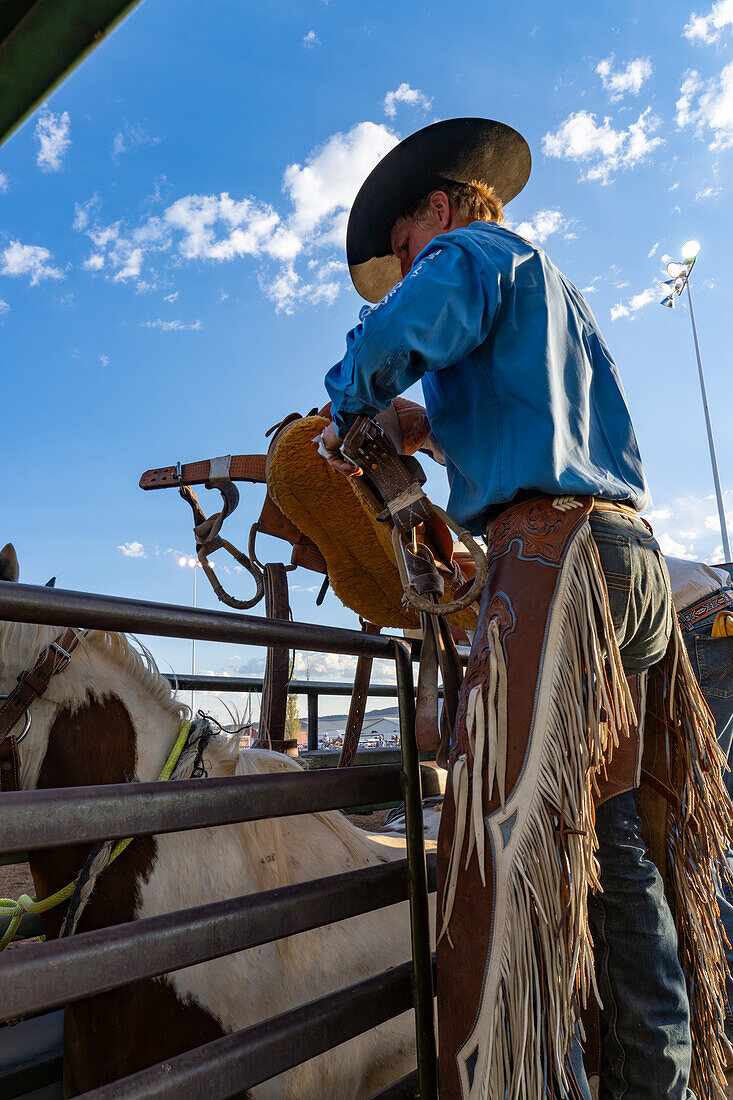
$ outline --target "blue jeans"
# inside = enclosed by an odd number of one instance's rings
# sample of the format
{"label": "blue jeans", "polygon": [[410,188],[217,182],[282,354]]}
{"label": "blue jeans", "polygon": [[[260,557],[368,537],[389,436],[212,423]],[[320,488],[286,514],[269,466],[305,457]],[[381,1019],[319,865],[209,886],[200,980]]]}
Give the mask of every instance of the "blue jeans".
{"label": "blue jeans", "polygon": [[[601,1023],[603,1053],[599,1100],[695,1100],[688,1086],[691,1057],[688,996],[677,952],[676,932],[656,866],[646,856],[635,790],[610,799],[598,809],[596,822],[603,893],[589,896],[589,918],[595,946],[597,980],[603,1004]],[[596,512],[589,518],[607,583],[611,613],[625,671],[630,675],[646,671],[664,656],[670,634],[672,613],[666,566],[656,540],[641,519],[616,513]]]}
{"label": "blue jeans", "polygon": [[[733,764],[733,637],[712,639],[711,634],[715,612],[688,629],[683,629],[683,637],[692,666],[704,697],[714,717],[718,742],[726,756],[730,768]],[[729,944],[733,944],[733,889],[728,882],[718,884],[717,897],[723,927]],[[725,1029],[729,1039],[733,1040],[733,984],[729,976],[727,983],[727,999]],[[728,947],[725,952],[729,971],[733,974],[733,947]],[[729,770],[724,777],[729,794],[733,795],[733,774]],[[733,851],[728,851],[728,863],[733,871]]]}

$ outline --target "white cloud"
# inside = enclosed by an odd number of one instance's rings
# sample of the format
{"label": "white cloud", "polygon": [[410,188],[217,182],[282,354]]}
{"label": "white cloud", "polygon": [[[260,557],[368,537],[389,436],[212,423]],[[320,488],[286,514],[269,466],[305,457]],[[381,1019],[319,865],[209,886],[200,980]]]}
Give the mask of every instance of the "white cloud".
{"label": "white cloud", "polygon": [[718,0],[713,5],[709,13],[704,16],[692,13],[683,33],[690,41],[711,44],[717,41],[722,35],[726,28],[733,27],[733,0]]}
{"label": "white cloud", "polygon": [[722,190],[721,188],[715,188],[711,186],[708,186],[695,193],[694,197],[695,201],[700,201],[716,197],[720,195]]}
{"label": "white cloud", "polygon": [[9,189],[9,181],[8,176],[4,172],[0,171],[0,193],[7,193]]}
{"label": "white cloud", "polygon": [[402,82],[395,91],[388,92],[383,101],[384,113],[390,118],[395,118],[398,104],[402,104],[416,108],[421,108],[426,111],[432,107],[432,98],[428,98],[421,90],[411,88],[408,83]]}
{"label": "white cloud", "polygon": [[277,312],[293,313],[298,304],[306,300],[311,305],[323,302],[330,304],[335,300],[341,288],[341,283],[327,278],[331,268],[328,263],[314,271],[315,277],[312,282],[304,282],[292,265],[283,266],[277,276],[271,281],[260,279],[262,289],[275,306]]}
{"label": "white cloud", "polygon": [[178,300],[180,292],[176,291],[163,297],[165,301],[171,304],[175,303]]}
{"label": "white cloud", "polygon": [[613,65],[614,58],[612,54],[597,65],[596,72],[601,78],[604,87],[612,100],[619,100],[626,94],[638,95],[644,82],[651,76],[652,68],[649,58],[637,58],[629,62],[625,69],[614,70]]}
{"label": "white cloud", "polygon": [[656,281],[653,285],[630,297],[626,303],[616,303],[611,309],[611,320],[615,321],[619,319],[627,318],[657,300],[661,300],[661,292],[660,281]]}
{"label": "white cloud", "polygon": [[647,255],[647,258],[652,258],[655,254],[659,246],[659,242],[654,242],[656,243],[652,246]]}
{"label": "white cloud", "polygon": [[0,315],[3,315],[9,312],[10,308],[9,304],[5,300],[0,299]]}
{"label": "white cloud", "polygon": [[70,131],[70,118],[67,111],[56,115],[44,107],[41,112],[34,133],[39,142],[39,149],[36,157],[37,163],[42,171],[48,172],[57,171],[61,168],[63,157],[71,143],[69,135]]}
{"label": "white cloud", "polygon": [[571,238],[575,235],[568,230],[572,223],[566,220],[560,211],[556,209],[546,209],[536,213],[530,221],[525,221],[515,225],[507,221],[507,226],[514,232],[532,242],[541,244],[551,235],[564,231],[563,235],[567,238]]}
{"label": "white cloud", "polygon": [[310,30],[302,39],[303,45],[307,48],[311,49],[322,44],[320,39],[314,30]]}
{"label": "white cloud", "polygon": [[365,178],[378,161],[398,143],[397,135],[386,126],[363,121],[347,132],[334,134],[322,145],[316,148],[303,165],[293,164],[286,168],[283,179],[283,188],[292,203],[292,212],[286,224],[286,231],[294,235],[300,249],[305,239],[317,235],[320,242],[343,246],[348,214],[356,194]]}
{"label": "white cloud", "polygon": [[[125,119],[122,129],[115,133],[111,154],[112,159],[117,160],[123,155],[145,145],[152,145],[159,144],[160,139],[156,137],[151,137],[141,125],[128,123]],[[156,189],[158,185],[156,180]]]}
{"label": "white cloud", "polygon": [[25,275],[30,275],[30,285],[34,286],[44,279],[64,279],[64,272],[51,264],[52,254],[46,247],[22,244],[18,241],[12,241],[0,255],[2,262],[0,269],[0,274],[19,277]]}
{"label": "white cloud", "polygon": [[178,331],[201,331],[203,327],[200,318],[193,322],[186,323],[179,319],[168,321],[159,318],[154,320],[142,322],[142,327],[158,329],[164,332]]}
{"label": "white cloud", "polygon": [[648,108],[626,129],[615,130],[607,116],[598,124],[595,114],[587,111],[579,111],[570,115],[555,132],[547,132],[542,139],[543,152],[548,156],[575,161],[582,167],[581,180],[596,180],[604,184],[610,183],[614,173],[621,169],[632,167],[645,159],[656,148],[663,143],[663,139],[651,136],[661,121]]}
{"label": "white cloud", "polygon": [[[720,525],[715,496],[711,494],[703,496],[690,496],[676,498],[645,515],[652,527],[663,552],[670,555],[714,564],[722,562],[722,547],[720,543]],[[723,494],[728,529],[733,531],[733,490],[726,490]]]}
{"label": "white cloud", "polygon": [[676,105],[677,110],[676,119],[678,127],[693,126],[700,137],[706,129],[712,131],[712,140],[709,145],[710,150],[715,151],[733,146],[733,62],[729,62],[718,74],[705,82],[695,70],[688,71],[685,75]]}
{"label": "white cloud", "polygon": [[180,231],[182,236],[178,244],[179,251],[187,259],[229,260],[246,255],[256,255],[271,241],[280,218],[271,206],[246,198],[236,201],[225,191],[218,196],[210,195],[189,195],[177,200],[163,213],[165,227]]}
{"label": "white cloud", "polygon": [[110,357],[105,354],[99,355],[99,360],[100,364],[104,367],[108,366],[110,362]]}
{"label": "white cloud", "polygon": [[116,547],[124,556],[132,558],[144,558],[147,556],[145,552],[143,544],[138,541],[130,541]]}
{"label": "white cloud", "polygon": [[[116,282],[134,281],[138,291],[155,286],[156,274],[151,265],[168,253],[172,262],[226,262],[246,257],[264,262],[259,277],[261,288],[278,309],[290,310],[298,303],[331,303],[343,287],[346,267],[334,254],[343,250],[348,213],[360,185],[379,159],[397,143],[397,135],[384,125],[363,121],[347,132],[333,134],[301,163],[289,164],[283,174],[282,188],[288,206],[283,212],[253,196],[234,198],[228,193],[181,196],[159,215],[148,217],[133,229],[119,220],[104,225],[99,218],[97,196],[75,208],[74,228],[90,237],[95,249],[82,265],[89,271],[103,271]],[[305,264],[306,272],[296,269],[296,262]]]}

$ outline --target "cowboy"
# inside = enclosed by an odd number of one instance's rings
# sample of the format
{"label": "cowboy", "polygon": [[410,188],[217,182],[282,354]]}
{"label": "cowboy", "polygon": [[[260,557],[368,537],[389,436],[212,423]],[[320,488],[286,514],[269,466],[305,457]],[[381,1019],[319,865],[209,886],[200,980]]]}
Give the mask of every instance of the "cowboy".
{"label": "cowboy", "polygon": [[[618,371],[585,299],[541,250],[503,225],[503,207],[523,189],[530,172],[530,150],[519,132],[497,121],[467,118],[442,121],[409,136],[378,163],[354,200],[347,231],[347,253],[353,285],[369,303],[346,340],[346,355],[325,377],[333,418],[320,443],[334,469],[354,474],[338,450],[355,416],[374,416],[412,384],[421,381],[431,429],[445,456],[450,484],[449,514],[464,528],[487,537],[490,570],[459,706],[439,843],[438,1001],[441,1099],[569,1095],[575,1087],[564,1066],[576,1025],[574,1004],[587,998],[594,982],[590,919],[603,1013],[602,1096],[690,1098],[690,1010],[672,921],[659,872],[646,854],[637,802],[641,756],[640,721],[643,674],[666,654],[672,622],[666,567],[650,529],[637,515],[651,501]],[[593,776],[609,758],[612,741],[616,762],[597,785]]]}

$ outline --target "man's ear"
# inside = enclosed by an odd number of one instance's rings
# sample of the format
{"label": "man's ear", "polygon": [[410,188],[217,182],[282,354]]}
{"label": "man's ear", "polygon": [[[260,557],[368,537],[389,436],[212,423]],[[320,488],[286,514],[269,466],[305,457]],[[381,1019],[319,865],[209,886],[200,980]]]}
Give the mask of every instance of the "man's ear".
{"label": "man's ear", "polygon": [[451,221],[452,213],[449,200],[447,194],[443,191],[437,190],[432,193],[430,197],[430,206],[434,216],[439,225],[441,230],[447,229]]}

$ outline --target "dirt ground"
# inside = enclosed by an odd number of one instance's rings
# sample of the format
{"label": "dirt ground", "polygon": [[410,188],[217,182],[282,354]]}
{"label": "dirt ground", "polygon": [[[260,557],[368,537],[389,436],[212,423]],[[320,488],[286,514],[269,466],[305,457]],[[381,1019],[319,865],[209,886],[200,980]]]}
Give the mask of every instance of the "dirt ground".
{"label": "dirt ground", "polygon": [[370,814],[359,814],[347,815],[350,821],[358,827],[367,831],[374,831],[381,827],[388,811],[386,810],[380,810]]}

